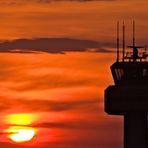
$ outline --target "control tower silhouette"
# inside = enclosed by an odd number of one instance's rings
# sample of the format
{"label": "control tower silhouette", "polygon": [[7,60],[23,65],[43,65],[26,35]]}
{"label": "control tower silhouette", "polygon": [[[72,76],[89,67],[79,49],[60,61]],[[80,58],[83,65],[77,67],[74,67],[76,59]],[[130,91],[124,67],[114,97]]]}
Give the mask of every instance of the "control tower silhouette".
{"label": "control tower silhouette", "polygon": [[115,85],[109,86],[105,91],[105,112],[111,115],[117,115],[124,116],[124,148],[148,148],[147,139],[147,124],[148,102],[148,63],[146,59],[147,59],[146,47],[136,46],[135,41],[135,22],[133,22],[133,45],[131,46],[127,46],[126,50],[133,50],[130,52],[125,52],[125,26],[123,22],[123,48],[122,52],[118,49],[120,49],[119,42],[119,21],[117,24],[117,58],[116,62],[111,65],[111,70]]}

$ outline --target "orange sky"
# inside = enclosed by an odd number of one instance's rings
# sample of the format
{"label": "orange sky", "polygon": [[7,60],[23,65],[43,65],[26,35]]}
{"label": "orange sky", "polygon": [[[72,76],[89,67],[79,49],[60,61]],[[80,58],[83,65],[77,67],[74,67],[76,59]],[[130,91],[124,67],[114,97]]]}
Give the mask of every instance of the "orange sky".
{"label": "orange sky", "polygon": [[[137,31],[138,35],[138,40],[145,43],[147,38],[147,23],[148,25],[147,16],[148,12],[147,7],[148,3],[147,0],[117,0],[113,1],[107,0],[109,1],[80,2],[52,2],[50,3],[42,1],[40,2],[36,0],[29,1],[29,2],[25,0],[7,0],[7,2],[1,2],[0,6],[1,20],[0,26],[1,30],[0,38],[3,39],[24,38],[41,37],[61,37],[80,38],[84,38],[96,40],[101,41],[107,40],[107,42],[114,42],[113,33],[114,35],[115,25],[117,20],[125,20],[127,27],[127,33],[129,37],[131,32],[130,32],[132,24],[131,25],[131,20],[135,19],[138,27]],[[10,1],[12,2],[9,4],[7,3]]]}
{"label": "orange sky", "polygon": [[[32,145],[36,147],[38,143],[44,147],[49,147],[50,145],[53,147],[64,147],[68,143],[68,147],[75,147],[75,143],[79,146],[85,146],[85,140],[88,139],[88,143],[94,144],[94,147],[103,146],[108,147],[105,140],[107,136],[113,134],[114,126],[120,127],[121,124],[115,125],[120,121],[113,120],[105,115],[103,112],[103,91],[108,84],[111,83],[111,74],[110,76],[108,67],[114,58],[114,54],[103,53],[99,54],[87,52],[81,53],[77,52],[77,53],[72,52],[65,55],[59,54],[49,54],[45,53],[39,54],[23,54],[1,53],[0,58],[0,62],[3,66],[1,68],[0,84],[1,88],[0,90],[1,98],[1,125],[0,129],[1,133],[1,142],[5,142],[5,145],[13,144],[11,140],[7,138],[3,131],[3,130],[7,129],[15,124],[20,126],[20,125],[24,124],[30,127],[33,127],[38,130],[36,137],[28,144],[14,144],[15,147]],[[21,115],[22,113],[27,115],[25,118]],[[112,139],[107,142],[114,142],[115,139]],[[121,138],[119,138],[119,145],[121,142]],[[15,116],[18,114],[17,119]],[[21,121],[21,116],[23,121]],[[119,134],[121,133],[119,129]]]}
{"label": "orange sky", "polygon": [[[105,148],[122,147],[122,119],[119,117],[111,117],[104,114],[103,103],[104,90],[108,85],[113,83],[109,67],[115,60],[115,54],[108,51],[115,44],[116,26],[116,20],[125,21],[126,25],[128,44],[131,40],[131,34],[132,20],[135,19],[137,27],[136,33],[137,35],[136,39],[138,44],[147,44],[148,24],[147,16],[148,12],[147,8],[148,4],[148,0],[110,0],[86,2],[74,1],[64,1],[60,2],[56,0],[52,1],[36,0],[0,0],[0,14],[1,18],[0,25],[0,96],[0,123],[0,147],[9,148],[32,147],[41,148]],[[44,38],[60,38],[81,39],[78,45],[73,47],[69,50],[64,51],[63,47],[67,48],[65,41],[60,51],[59,46],[55,54],[51,54],[49,47],[45,50],[33,49],[30,47],[27,51],[24,43],[19,50],[19,46],[15,46],[18,53],[12,53],[10,48],[14,49],[11,43],[16,43],[13,41],[8,43],[3,40],[19,39]],[[29,143],[14,143],[8,136],[11,134],[4,131],[14,126],[24,126],[33,128],[37,130],[35,137]],[[82,43],[84,39],[88,39],[83,43],[88,43],[89,40],[97,42],[103,45],[95,45],[94,48],[98,48],[97,53],[90,46],[82,47],[78,51],[77,49]],[[32,50],[36,53],[25,53]],[[20,49],[25,52],[20,54]],[[41,47],[47,48],[42,45]]]}

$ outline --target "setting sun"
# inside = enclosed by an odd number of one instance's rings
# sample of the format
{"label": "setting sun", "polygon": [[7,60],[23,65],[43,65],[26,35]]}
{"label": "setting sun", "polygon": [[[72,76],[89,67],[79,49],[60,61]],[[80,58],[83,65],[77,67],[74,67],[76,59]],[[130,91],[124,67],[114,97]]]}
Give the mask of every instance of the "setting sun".
{"label": "setting sun", "polygon": [[6,132],[10,133],[8,135],[8,137],[13,141],[19,143],[23,142],[27,142],[31,140],[32,140],[35,135],[36,132],[34,128],[29,127],[17,126],[12,126],[14,127],[10,127]]}
{"label": "setting sun", "polygon": [[14,142],[19,143],[27,142],[31,141],[36,134],[36,131],[38,131],[34,128],[30,127],[31,123],[32,125],[33,123],[36,119],[36,115],[32,114],[18,113],[20,114],[12,114],[5,116],[4,121],[5,123],[9,125],[9,127],[5,130],[4,130],[7,134],[9,139]]}

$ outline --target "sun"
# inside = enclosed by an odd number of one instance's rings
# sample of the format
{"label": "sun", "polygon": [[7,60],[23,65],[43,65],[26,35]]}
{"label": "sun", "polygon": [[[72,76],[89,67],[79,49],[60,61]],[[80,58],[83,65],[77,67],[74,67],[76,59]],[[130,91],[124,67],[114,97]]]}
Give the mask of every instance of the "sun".
{"label": "sun", "polygon": [[8,133],[8,137],[13,141],[17,143],[28,142],[32,140],[36,133],[35,129],[30,127],[20,126],[12,126],[14,127],[10,127],[9,130],[8,128],[6,132]]}
{"label": "sun", "polygon": [[27,142],[27,143],[33,139],[37,133],[37,129],[32,127],[30,127],[37,118],[35,114],[29,114],[22,113],[18,114],[12,114],[5,116],[4,120],[9,126],[8,128],[4,130],[7,135],[8,138],[12,141],[18,143],[22,143]]}

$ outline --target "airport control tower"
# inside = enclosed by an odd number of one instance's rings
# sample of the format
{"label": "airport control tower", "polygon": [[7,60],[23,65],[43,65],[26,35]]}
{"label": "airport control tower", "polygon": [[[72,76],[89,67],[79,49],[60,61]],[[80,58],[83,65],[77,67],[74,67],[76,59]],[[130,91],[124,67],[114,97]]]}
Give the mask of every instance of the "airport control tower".
{"label": "airport control tower", "polygon": [[105,112],[110,115],[119,115],[124,117],[124,148],[148,148],[147,139],[148,132],[147,131],[147,124],[148,102],[148,64],[147,60],[146,46],[142,47],[143,46],[136,46],[135,41],[135,22],[133,22],[133,45],[131,46],[125,46],[125,26],[123,23],[123,47],[122,51],[120,51],[119,44],[119,21],[117,24],[117,58],[116,62],[111,65],[111,70],[115,85],[109,86],[105,91]]}

